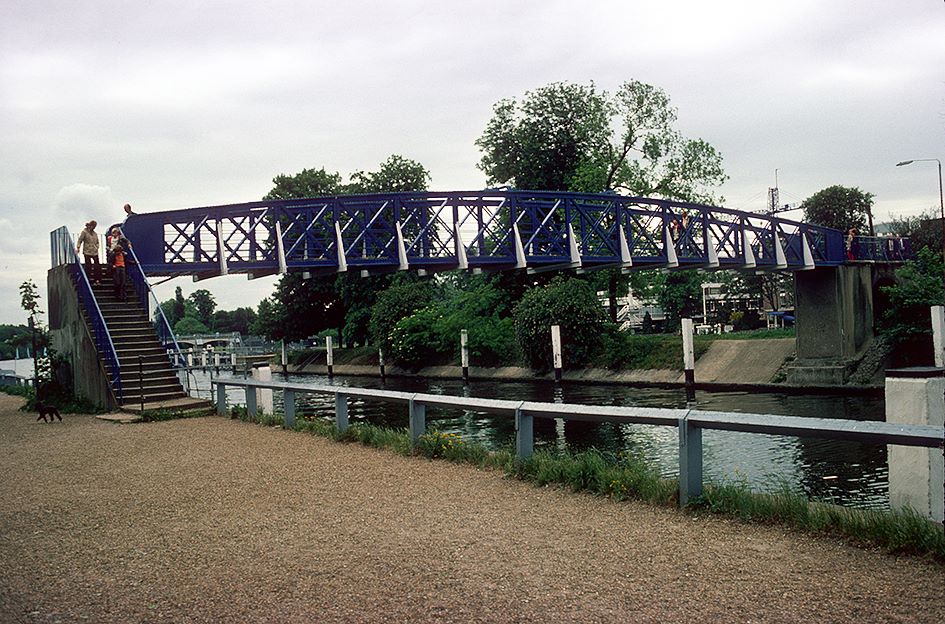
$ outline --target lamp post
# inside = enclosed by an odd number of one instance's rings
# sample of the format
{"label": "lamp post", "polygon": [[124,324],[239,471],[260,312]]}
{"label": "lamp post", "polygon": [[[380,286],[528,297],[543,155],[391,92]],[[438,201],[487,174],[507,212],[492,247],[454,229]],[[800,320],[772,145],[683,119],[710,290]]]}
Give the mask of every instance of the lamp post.
{"label": "lamp post", "polygon": [[[915,159],[898,162],[896,167],[909,165],[915,162],[936,162],[938,166],[938,172],[940,196],[940,212],[942,231],[942,241],[943,247],[942,252],[944,261],[945,259],[945,196],[943,196],[942,163],[938,158],[930,158],[928,159]],[[943,457],[945,457],[945,439],[943,439]],[[945,274],[943,274],[943,288],[945,288]]]}
{"label": "lamp post", "polygon": [[914,159],[902,161],[896,164],[897,167],[910,165],[915,162],[936,162],[938,167],[938,174],[940,197],[940,214],[942,230],[943,256],[945,260],[945,195],[943,195],[943,189],[942,166],[941,160],[934,158],[926,158],[924,159]]}

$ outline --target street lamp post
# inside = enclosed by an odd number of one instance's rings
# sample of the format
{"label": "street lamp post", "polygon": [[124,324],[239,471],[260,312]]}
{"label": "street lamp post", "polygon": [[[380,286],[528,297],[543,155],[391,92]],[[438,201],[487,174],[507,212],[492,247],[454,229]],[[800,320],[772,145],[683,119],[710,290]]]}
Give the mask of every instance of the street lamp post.
{"label": "street lamp post", "polygon": [[[898,162],[896,166],[906,166],[914,162],[936,162],[938,167],[938,171],[940,198],[940,214],[942,230],[943,260],[945,260],[945,195],[943,195],[942,165],[941,160],[934,158],[928,159],[915,159]],[[945,437],[943,439],[943,458],[945,458]],[[943,272],[943,288],[945,288],[945,272]]]}
{"label": "street lamp post", "polygon": [[942,164],[940,159],[934,158],[927,158],[925,159],[914,159],[898,162],[897,167],[910,165],[915,162],[936,162],[938,169],[938,176],[940,196],[940,214],[942,230],[943,256],[945,260],[945,194],[943,194]]}

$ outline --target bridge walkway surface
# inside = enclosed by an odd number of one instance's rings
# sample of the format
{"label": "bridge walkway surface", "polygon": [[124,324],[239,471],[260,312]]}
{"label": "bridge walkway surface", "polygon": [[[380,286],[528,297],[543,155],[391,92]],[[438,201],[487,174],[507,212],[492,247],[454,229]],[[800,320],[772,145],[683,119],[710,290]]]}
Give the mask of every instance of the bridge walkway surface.
{"label": "bridge walkway surface", "polygon": [[0,395],[0,467],[5,475],[0,518],[0,620],[20,622],[537,622],[940,622],[945,614],[945,569],[907,556],[900,558],[778,528],[685,514],[672,509],[610,500],[511,480],[496,472],[416,458],[213,416],[122,427],[87,416],[66,415],[63,423],[37,423],[33,414],[17,411],[22,399]]}

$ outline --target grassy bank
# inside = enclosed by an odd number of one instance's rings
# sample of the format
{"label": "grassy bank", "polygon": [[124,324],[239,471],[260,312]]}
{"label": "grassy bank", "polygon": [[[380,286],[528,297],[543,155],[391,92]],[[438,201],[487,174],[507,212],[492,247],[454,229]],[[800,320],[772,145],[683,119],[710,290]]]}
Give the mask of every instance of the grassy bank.
{"label": "grassy bank", "polygon": [[[672,334],[631,334],[622,332],[604,335],[601,344],[586,367],[614,370],[682,370],[682,336]],[[694,336],[694,354],[696,360],[706,352],[715,340],[745,340],[795,338],[795,329],[777,329],[773,330],[758,330]],[[334,365],[353,365],[378,366],[377,347],[336,348],[333,353]],[[289,360],[291,365],[311,364],[326,365],[326,353],[324,349],[306,349],[290,353]],[[460,362],[442,354],[437,354],[429,361],[439,364],[459,366]],[[520,359],[502,363],[511,366],[526,366]]]}
{"label": "grassy bank", "polygon": [[[481,469],[499,470],[512,477],[540,485],[557,485],[576,491],[584,491],[618,500],[638,500],[663,506],[676,506],[678,502],[678,480],[661,478],[658,471],[633,455],[604,454],[593,450],[577,453],[558,453],[538,451],[529,459],[518,459],[510,449],[491,451],[479,444],[465,441],[455,434],[432,431],[423,435],[416,446],[412,448],[407,431],[364,424],[353,424],[343,433],[337,432],[332,421],[317,419],[297,420],[294,429],[341,442],[354,442],[408,456],[412,455],[473,465]],[[891,553],[921,556],[945,564],[945,536],[941,527],[911,511],[883,512],[851,509],[809,501],[804,497],[786,490],[775,494],[754,493],[744,483],[706,484],[703,495],[687,508],[686,513],[701,514],[717,514],[745,521],[785,525],[800,531],[841,538],[862,546],[882,548]],[[240,419],[270,426],[283,424],[280,415],[265,415],[250,419],[244,408],[233,408],[233,414]]]}

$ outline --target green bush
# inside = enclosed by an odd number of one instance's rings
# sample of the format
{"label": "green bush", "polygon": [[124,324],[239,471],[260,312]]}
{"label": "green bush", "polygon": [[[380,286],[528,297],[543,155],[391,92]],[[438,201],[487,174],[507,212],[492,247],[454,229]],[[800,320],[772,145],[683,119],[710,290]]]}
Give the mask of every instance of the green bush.
{"label": "green bush", "polygon": [[383,291],[371,309],[370,332],[373,342],[386,348],[390,346],[392,332],[397,323],[429,305],[434,299],[434,290],[429,282],[416,282],[395,285]]}
{"label": "green bush", "polygon": [[398,322],[391,333],[390,351],[393,361],[401,365],[414,368],[433,363],[459,362],[460,356],[460,333],[462,329],[467,329],[469,353],[472,365],[481,366],[509,365],[516,362],[516,352],[513,328],[511,319],[501,317],[503,293],[490,284],[483,284],[469,291],[456,290],[439,302],[433,304]]}
{"label": "green bush", "polygon": [[561,331],[563,367],[568,368],[577,368],[587,363],[600,344],[604,317],[604,312],[593,289],[585,281],[557,276],[547,286],[530,288],[515,307],[513,313],[515,335],[526,363],[536,370],[548,370],[553,367],[550,327],[559,324]]}

